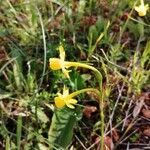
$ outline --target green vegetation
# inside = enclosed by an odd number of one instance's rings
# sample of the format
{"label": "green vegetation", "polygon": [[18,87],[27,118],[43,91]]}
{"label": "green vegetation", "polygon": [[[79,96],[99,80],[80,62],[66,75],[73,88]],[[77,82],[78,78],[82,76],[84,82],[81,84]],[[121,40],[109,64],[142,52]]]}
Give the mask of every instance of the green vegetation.
{"label": "green vegetation", "polygon": [[[149,117],[148,113],[150,109],[149,99],[150,90],[150,10],[148,7],[148,0],[137,0],[133,1],[129,0],[90,0],[88,1],[82,0],[2,0],[0,2],[0,149],[10,150],[40,150],[63,149],[78,150],[83,149],[87,150],[98,149],[124,149],[137,148],[148,147],[149,137]],[[52,67],[52,58],[57,58]],[[64,87],[68,87],[68,91],[63,90]]]}

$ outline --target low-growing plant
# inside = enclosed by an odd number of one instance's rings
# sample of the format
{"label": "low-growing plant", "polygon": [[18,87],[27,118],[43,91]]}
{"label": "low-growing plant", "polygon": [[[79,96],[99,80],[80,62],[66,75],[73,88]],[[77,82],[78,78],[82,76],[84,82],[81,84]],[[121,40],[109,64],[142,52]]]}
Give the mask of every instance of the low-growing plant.
{"label": "low-growing plant", "polygon": [[[64,49],[62,45],[59,46],[60,58],[50,58],[50,68],[53,70],[58,70],[62,69],[63,74],[68,78],[70,78],[69,76],[69,72],[72,70],[68,70],[68,68],[73,67],[81,67],[92,70],[95,75],[96,78],[98,83],[99,83],[99,90],[91,88],[83,89],[77,91],[71,94],[70,95],[68,90],[64,88],[63,93],[63,94],[58,93],[58,97],[55,98],[55,105],[59,108],[62,108],[62,112],[58,109],[54,113],[52,121],[49,132],[49,140],[51,143],[51,147],[55,147],[56,146],[66,148],[69,144],[71,141],[72,136],[72,132],[75,122],[76,124],[75,117],[74,119],[70,119],[73,117],[72,114],[72,112],[69,116],[70,111],[73,112],[70,109],[74,109],[75,108],[74,106],[77,102],[77,100],[73,99],[73,97],[81,93],[89,91],[93,91],[97,93],[99,98],[99,102],[101,121],[101,150],[104,148],[104,114],[103,110],[104,104],[103,100],[102,81],[102,76],[100,72],[95,68],[92,66],[82,63],[77,62],[73,62],[65,61],[65,53]],[[67,112],[66,110],[66,116],[64,113],[65,105],[70,108]],[[66,133],[66,125],[68,128],[68,134],[69,134],[65,139]],[[59,127],[59,128],[57,127],[58,125]],[[70,120],[69,122],[67,121]],[[62,127],[61,125],[62,123]]]}
{"label": "low-growing plant", "polygon": [[129,92],[133,91],[139,94],[140,94],[142,89],[148,80],[150,76],[150,74],[149,70],[145,69],[149,67],[150,62],[149,57],[150,59],[150,42],[147,42],[147,44],[144,50],[142,55],[140,56],[142,57],[139,57],[139,53],[137,52],[134,54],[133,65],[131,72],[130,78],[129,81]]}

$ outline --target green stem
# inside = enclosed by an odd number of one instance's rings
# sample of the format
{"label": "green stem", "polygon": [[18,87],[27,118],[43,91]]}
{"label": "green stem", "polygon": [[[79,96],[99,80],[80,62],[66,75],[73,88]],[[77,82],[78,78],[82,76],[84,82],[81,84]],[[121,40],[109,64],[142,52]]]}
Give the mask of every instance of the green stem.
{"label": "green stem", "polygon": [[101,145],[100,150],[103,150],[104,148],[104,129],[105,125],[104,118],[104,97],[102,87],[102,76],[100,72],[96,69],[94,70],[96,71],[92,70],[95,72],[95,75],[97,79],[99,86],[100,95],[99,96],[99,106],[100,110],[101,124]]}
{"label": "green stem", "polygon": [[98,70],[96,68],[87,64],[82,63],[78,62],[73,62],[65,61],[64,64],[64,66],[69,68],[70,67],[81,67],[89,69],[94,71]]}
{"label": "green stem", "polygon": [[[96,68],[86,64],[75,62],[67,62],[66,60],[65,65],[65,66],[69,67],[68,68],[73,66],[76,67],[81,67],[89,69],[93,71],[97,79],[99,86],[99,93],[98,91],[99,99],[99,106],[100,110],[101,124],[101,150],[103,150],[104,146],[104,128],[105,124],[104,119],[104,109],[103,111],[104,107],[104,96],[102,92],[102,76],[101,74]],[[77,92],[79,92],[78,90]],[[75,91],[74,93],[76,93]]]}
{"label": "green stem", "polygon": [[80,94],[85,92],[92,91],[98,94],[99,96],[100,92],[96,89],[92,88],[87,88],[85,89],[79,90],[70,94],[69,94],[67,98],[71,99],[72,98]]}

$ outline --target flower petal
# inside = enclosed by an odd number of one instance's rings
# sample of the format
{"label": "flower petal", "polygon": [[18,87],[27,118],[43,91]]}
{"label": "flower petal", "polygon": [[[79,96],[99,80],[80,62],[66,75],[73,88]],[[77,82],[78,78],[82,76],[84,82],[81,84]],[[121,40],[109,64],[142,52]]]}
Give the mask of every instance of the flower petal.
{"label": "flower petal", "polygon": [[59,98],[60,96],[60,99],[63,95],[62,94],[58,92],[57,94]]}
{"label": "flower petal", "polygon": [[76,108],[71,104],[69,103],[66,103],[67,107],[71,108],[72,109]]}
{"label": "flower petal", "polygon": [[54,102],[55,100],[55,104],[57,108],[61,108],[65,106],[65,102],[62,98],[58,97],[55,97]]}
{"label": "flower petal", "polygon": [[145,6],[146,12],[149,8],[149,5],[147,3]]}
{"label": "flower petal", "polygon": [[69,95],[69,89],[64,86],[63,91],[63,97],[65,97]]}
{"label": "flower petal", "polygon": [[63,74],[68,78],[70,78],[69,73],[71,71],[69,71],[63,67],[62,70]]}
{"label": "flower petal", "polygon": [[136,6],[135,9],[138,13],[140,9],[140,8]]}
{"label": "flower petal", "polygon": [[68,103],[72,104],[76,104],[78,101],[75,99],[70,99],[69,98]]}
{"label": "flower petal", "polygon": [[60,57],[60,59],[64,61],[65,59],[65,53],[64,49],[62,45],[60,45],[58,49],[59,49]]}
{"label": "flower petal", "polygon": [[72,109],[76,108],[74,107],[76,106],[72,106],[77,103],[77,100],[75,99],[68,99],[70,100],[65,100],[65,102],[67,106],[68,107]]}

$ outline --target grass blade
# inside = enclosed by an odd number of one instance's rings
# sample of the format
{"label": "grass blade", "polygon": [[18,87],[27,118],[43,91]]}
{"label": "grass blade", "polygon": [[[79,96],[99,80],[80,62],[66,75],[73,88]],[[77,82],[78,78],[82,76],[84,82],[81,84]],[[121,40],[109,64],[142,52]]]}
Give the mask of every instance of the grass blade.
{"label": "grass blade", "polygon": [[22,117],[20,116],[18,117],[17,126],[17,150],[20,150],[21,141],[22,127]]}

